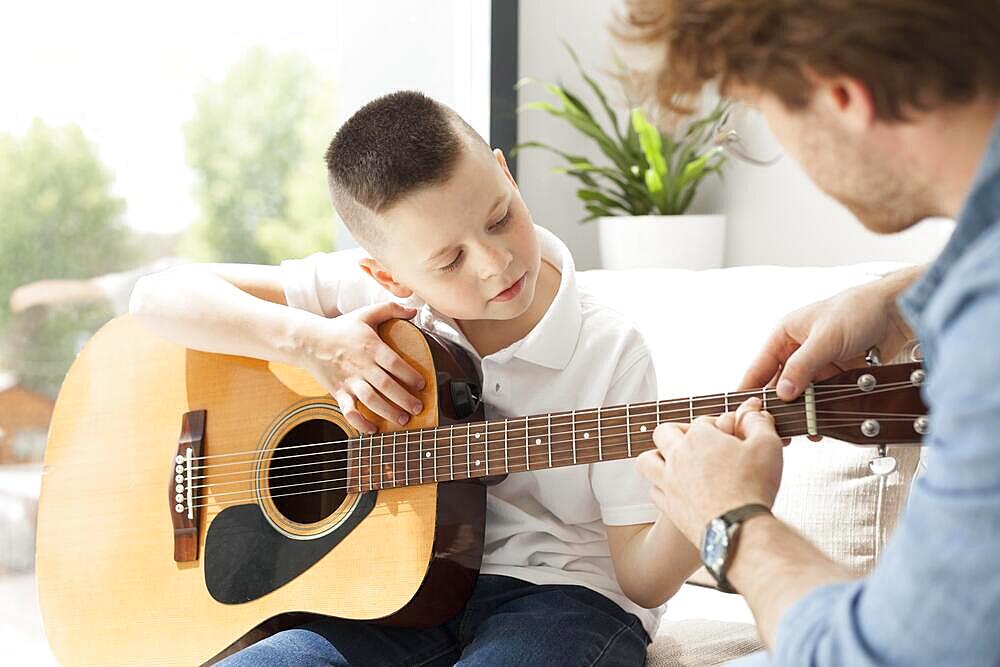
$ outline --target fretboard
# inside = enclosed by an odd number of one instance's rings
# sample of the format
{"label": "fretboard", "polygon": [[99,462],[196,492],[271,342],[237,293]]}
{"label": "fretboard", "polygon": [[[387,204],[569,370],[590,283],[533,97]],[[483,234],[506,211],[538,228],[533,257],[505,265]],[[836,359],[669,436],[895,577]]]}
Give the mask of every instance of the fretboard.
{"label": "fretboard", "polygon": [[722,394],[468,423],[425,429],[373,434],[349,441],[347,485],[354,492],[492,476],[631,458],[653,448],[652,433],[658,423],[689,423],[702,416],[716,416],[734,409],[750,395],[758,395],[774,417],[778,433],[784,438],[806,433],[805,403],[801,399],[786,403],[777,398],[772,388],[748,392]]}

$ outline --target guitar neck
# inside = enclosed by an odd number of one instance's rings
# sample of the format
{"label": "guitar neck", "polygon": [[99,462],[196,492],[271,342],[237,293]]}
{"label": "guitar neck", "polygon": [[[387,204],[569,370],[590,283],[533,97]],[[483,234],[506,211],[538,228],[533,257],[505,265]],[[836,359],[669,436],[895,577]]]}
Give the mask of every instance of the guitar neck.
{"label": "guitar neck", "polygon": [[749,397],[758,396],[774,417],[778,433],[784,438],[809,433],[806,404],[802,398],[786,403],[778,399],[772,387],[745,392],[728,393],[451,425],[429,429],[383,433],[361,437],[349,451],[348,486],[357,492],[427,483],[478,478],[631,458],[655,447],[651,436],[658,423],[689,423],[701,416],[716,416],[732,410]]}

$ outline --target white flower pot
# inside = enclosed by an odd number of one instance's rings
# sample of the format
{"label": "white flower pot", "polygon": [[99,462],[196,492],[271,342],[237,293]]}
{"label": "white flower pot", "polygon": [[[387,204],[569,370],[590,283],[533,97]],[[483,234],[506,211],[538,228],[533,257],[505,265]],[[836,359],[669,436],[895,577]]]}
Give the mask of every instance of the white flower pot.
{"label": "white flower pot", "polygon": [[642,216],[598,217],[600,251],[603,269],[626,269],[651,267],[668,268],[701,269],[721,268],[724,260],[725,240],[725,215],[650,215]]}

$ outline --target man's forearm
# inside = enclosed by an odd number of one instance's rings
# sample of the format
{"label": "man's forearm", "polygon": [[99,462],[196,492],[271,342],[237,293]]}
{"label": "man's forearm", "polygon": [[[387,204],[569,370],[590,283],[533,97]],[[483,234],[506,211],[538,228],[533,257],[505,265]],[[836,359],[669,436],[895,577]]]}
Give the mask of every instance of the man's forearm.
{"label": "man's forearm", "polygon": [[814,588],[831,583],[850,580],[855,578],[847,569],[831,560],[808,541],[785,524],[770,515],[759,515],[744,522],[739,534],[735,557],[727,575],[730,582],[746,599],[754,614],[761,637],[768,647],[772,646],[783,615],[794,604]]}

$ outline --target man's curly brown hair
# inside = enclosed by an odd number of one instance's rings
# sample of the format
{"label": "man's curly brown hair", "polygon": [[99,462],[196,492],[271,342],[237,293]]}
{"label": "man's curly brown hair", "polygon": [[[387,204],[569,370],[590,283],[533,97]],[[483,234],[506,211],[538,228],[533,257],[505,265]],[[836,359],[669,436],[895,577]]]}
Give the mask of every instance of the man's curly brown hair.
{"label": "man's curly brown hair", "polygon": [[706,83],[716,81],[723,93],[733,84],[775,94],[789,109],[801,108],[809,102],[811,87],[805,72],[826,76],[847,76],[863,82],[872,94],[878,119],[901,122],[910,112],[963,103],[981,96],[1000,96],[1000,0],[635,0],[627,4],[625,13],[617,18],[613,31],[623,40],[664,49],[658,65],[642,76],[662,108],[683,111]]}

